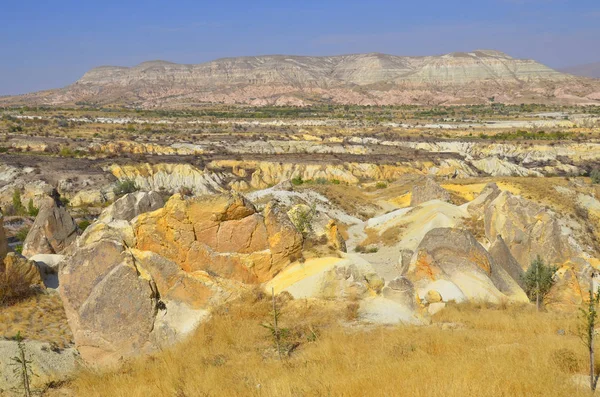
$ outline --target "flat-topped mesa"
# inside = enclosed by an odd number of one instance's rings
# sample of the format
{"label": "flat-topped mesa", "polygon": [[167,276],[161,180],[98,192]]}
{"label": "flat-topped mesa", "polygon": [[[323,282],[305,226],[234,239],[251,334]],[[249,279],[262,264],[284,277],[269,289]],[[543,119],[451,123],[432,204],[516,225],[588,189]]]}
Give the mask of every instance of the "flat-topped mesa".
{"label": "flat-topped mesa", "polygon": [[164,61],[149,61],[132,67],[104,66],[90,70],[77,82],[65,88],[0,100],[2,104],[29,103],[60,104],[86,102],[152,107],[168,105],[189,106],[201,103],[213,103],[290,106],[303,106],[317,102],[364,105],[437,104],[489,103],[491,97],[496,102],[511,103],[540,102],[589,104],[597,102],[600,97],[600,81],[559,72],[533,60],[513,58],[495,50],[477,50],[470,52],[457,52],[434,56],[400,56],[377,53],[323,56],[272,55],[223,58],[199,64],[177,64]]}
{"label": "flat-topped mesa", "polygon": [[139,82],[155,83],[161,81],[173,84],[209,85],[218,86],[224,84],[246,84],[250,85],[273,84],[324,87],[349,84],[362,85],[411,82],[424,83],[440,82],[452,85],[457,85],[475,81],[496,80],[519,83],[521,79],[566,79],[570,77],[532,60],[515,59],[499,51],[487,50],[478,50],[473,52],[455,52],[439,56],[411,57],[375,53],[317,57],[311,56],[272,55],[251,57],[224,58],[196,65],[177,64],[165,61],[148,61],[132,67],[120,67],[104,66],[90,70],[76,83],[87,85],[112,83],[122,85],[133,85]]}

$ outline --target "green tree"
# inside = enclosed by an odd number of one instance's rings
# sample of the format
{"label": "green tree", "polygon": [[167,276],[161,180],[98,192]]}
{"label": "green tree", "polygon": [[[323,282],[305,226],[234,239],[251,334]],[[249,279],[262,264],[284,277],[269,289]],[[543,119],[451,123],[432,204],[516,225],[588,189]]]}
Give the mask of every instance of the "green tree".
{"label": "green tree", "polygon": [[35,207],[32,198],[30,198],[28,202],[27,211],[29,215],[34,217],[38,215],[39,211],[39,208]]}
{"label": "green tree", "polygon": [[593,274],[590,280],[589,295],[589,300],[586,307],[580,309],[582,324],[579,334],[581,340],[588,350],[590,369],[590,388],[592,392],[596,390],[598,379],[600,375],[595,372],[595,353],[594,340],[596,332],[595,327],[598,315],[597,309],[600,298],[600,289],[594,295],[593,288]]}
{"label": "green tree", "polygon": [[26,212],[21,200],[21,193],[19,189],[15,189],[13,193],[12,201],[13,207],[14,210],[17,215],[24,215]]}
{"label": "green tree", "polygon": [[524,289],[531,301],[535,301],[538,312],[539,310],[543,299],[548,293],[554,282],[553,276],[557,269],[556,267],[546,265],[542,259],[538,256],[530,265],[523,277]]}

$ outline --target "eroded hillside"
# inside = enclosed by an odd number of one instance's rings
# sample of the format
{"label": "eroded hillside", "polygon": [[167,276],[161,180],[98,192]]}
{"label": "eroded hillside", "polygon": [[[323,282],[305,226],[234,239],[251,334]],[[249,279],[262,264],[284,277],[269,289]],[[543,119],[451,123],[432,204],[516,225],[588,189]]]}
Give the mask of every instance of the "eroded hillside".
{"label": "eroded hillside", "polygon": [[[153,374],[163,372],[163,364],[180,371],[176,353],[189,348],[206,366],[197,372],[220,377],[221,366],[237,375],[227,392],[245,394],[259,383],[267,395],[303,395],[319,388],[310,382],[302,392],[279,389],[280,375],[268,375],[279,359],[294,369],[304,361],[307,375],[319,380],[316,362],[333,363],[345,355],[333,340],[359,340],[350,350],[363,359],[367,355],[363,345],[376,332],[399,360],[413,366],[421,360],[450,363],[457,356],[491,357],[488,365],[505,374],[500,357],[513,357],[523,372],[533,368],[546,385],[513,384],[518,393],[570,395],[578,389],[585,361],[577,346],[577,315],[600,264],[600,184],[600,143],[596,108],[563,109],[561,113],[523,113],[513,118],[495,109],[457,108],[477,129],[462,129],[463,120],[429,120],[452,128],[425,128],[420,110],[402,110],[412,115],[386,126],[367,120],[271,118],[255,123],[247,118],[162,117],[109,114],[105,119],[75,111],[10,111],[4,119],[0,175],[0,254],[3,259],[0,290],[1,349],[8,358],[18,347],[11,339],[20,330],[32,352],[36,388],[60,385],[50,393],[73,392],[88,395],[118,395],[126,383],[131,395],[213,394],[215,385],[208,381],[201,386],[179,385],[171,372],[159,383]],[[553,269],[552,286],[542,298],[542,312],[536,312],[524,275],[538,258]],[[267,306],[274,304],[289,332],[274,348],[269,338]],[[480,392],[489,379],[474,373],[471,388],[453,384],[449,396]],[[72,378],[79,363],[108,370],[120,365],[124,373],[87,372]],[[365,363],[368,373],[381,372],[382,347]],[[460,359],[456,367],[439,372],[444,380],[474,367]],[[550,123],[548,131],[495,124],[506,122]],[[248,374],[238,367],[242,356],[263,370]],[[19,386],[15,377],[0,378],[2,392]],[[543,350],[548,341],[569,353]],[[365,384],[358,382],[348,389],[363,395]],[[343,394],[343,385],[331,382],[330,389]],[[532,355],[532,362],[515,359],[525,352]],[[567,353],[572,364],[554,363]],[[342,374],[358,369],[342,364]],[[379,110],[360,109],[371,116]],[[234,334],[242,327],[246,336]]]}

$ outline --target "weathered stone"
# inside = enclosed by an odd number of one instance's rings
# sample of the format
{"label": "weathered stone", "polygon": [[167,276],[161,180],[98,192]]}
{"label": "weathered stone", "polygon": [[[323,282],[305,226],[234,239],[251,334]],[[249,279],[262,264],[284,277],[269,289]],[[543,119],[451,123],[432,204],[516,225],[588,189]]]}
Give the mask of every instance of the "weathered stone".
{"label": "weathered stone", "polygon": [[569,243],[567,237],[562,235],[561,228],[555,216],[548,210],[532,202],[504,191],[486,207],[484,216],[485,232],[488,240],[494,241],[498,235],[502,237],[514,257],[524,270],[528,268],[531,262],[539,256],[548,264],[562,264],[574,254],[574,250]]}
{"label": "weathered stone", "polygon": [[436,303],[441,302],[443,301],[442,297],[438,291],[434,290],[428,290],[425,296],[425,300],[430,303]]}
{"label": "weathered stone", "polygon": [[[497,304],[503,299],[527,301],[525,294],[500,266],[496,264],[491,256],[475,239],[468,231],[460,229],[444,228],[437,228],[427,233],[419,245],[408,271],[406,277],[413,282],[418,295],[421,300],[427,300],[426,296],[432,290],[438,292],[444,302],[453,301],[474,300],[489,301]],[[493,281],[501,281],[498,286]]]}
{"label": "weathered stone", "polygon": [[566,263],[558,269],[554,276],[555,281],[549,292],[544,298],[545,305],[551,308],[560,310],[561,309],[573,310],[575,308],[579,307],[584,301],[583,293],[576,274],[573,269],[573,264],[569,263]]}
{"label": "weathered stone", "polygon": [[29,257],[38,254],[59,254],[73,242],[77,237],[79,229],[77,225],[64,206],[51,198],[42,205],[34,223],[25,240],[23,246],[23,255]]}
{"label": "weathered stone", "polygon": [[[70,348],[58,350],[49,343],[28,340],[24,341],[25,355],[26,359],[30,361],[29,368],[34,375],[30,377],[30,387],[34,390],[40,390],[52,383],[59,383],[68,379],[74,375],[79,366],[79,354],[75,348]],[[16,390],[22,390],[22,381],[19,373],[15,370],[13,358],[19,356],[19,349],[16,341],[8,340],[0,340],[0,395],[19,395],[23,395],[22,391],[18,393],[10,394]]]}
{"label": "weathered stone", "polygon": [[334,220],[330,220],[327,225],[327,235],[329,244],[339,251],[346,252],[347,250],[346,243],[339,230],[338,226]]}
{"label": "weathered stone", "polygon": [[524,286],[523,278],[524,272],[521,266],[512,255],[508,247],[501,236],[499,235],[488,250],[495,262],[504,269],[509,276],[522,287]]}
{"label": "weathered stone", "polygon": [[432,316],[444,309],[446,307],[446,303],[444,302],[437,302],[435,303],[431,303],[427,308],[428,313]]}
{"label": "weathered stone", "polygon": [[467,208],[469,213],[473,216],[478,218],[482,216],[484,212],[486,207],[495,199],[500,195],[502,191],[498,188],[497,184],[492,182],[487,184],[481,192],[478,197],[473,200],[467,204]]}
{"label": "weathered stone", "polygon": [[43,286],[44,284],[39,270],[35,262],[28,260],[24,257],[11,252],[7,254],[4,260],[4,272],[1,276],[6,278],[6,279],[10,284],[10,280],[19,280],[23,282],[23,284],[31,286]]}
{"label": "weathered stone", "polygon": [[164,201],[159,193],[155,192],[136,192],[127,194],[116,201],[102,212],[102,213],[98,220],[105,223],[108,223],[113,220],[123,220],[130,221],[137,216],[142,213],[153,211],[160,208],[164,205]]}
{"label": "weathered stone", "polygon": [[398,303],[407,308],[414,310],[416,301],[415,298],[415,292],[413,284],[405,277],[399,277],[395,279],[390,281],[387,286],[383,288],[382,293],[383,296],[388,299]]}
{"label": "weathered stone", "polygon": [[450,202],[450,194],[444,189],[440,186],[432,179],[428,177],[429,178],[425,178],[424,184],[415,186],[412,191],[411,200],[410,206],[413,207],[428,201],[435,200],[440,200],[446,202]]}

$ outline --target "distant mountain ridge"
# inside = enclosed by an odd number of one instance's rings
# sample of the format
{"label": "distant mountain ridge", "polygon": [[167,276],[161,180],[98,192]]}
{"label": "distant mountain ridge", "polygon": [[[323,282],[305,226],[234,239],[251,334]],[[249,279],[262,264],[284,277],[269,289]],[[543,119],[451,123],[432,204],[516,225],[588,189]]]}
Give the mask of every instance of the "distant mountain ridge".
{"label": "distant mountain ridge", "polygon": [[596,78],[600,78],[600,62],[591,63],[582,65],[578,65],[570,67],[560,69],[561,72],[568,73],[573,75],[587,77]]}
{"label": "distant mountain ridge", "polygon": [[371,105],[484,103],[492,100],[507,103],[538,102],[579,103],[600,103],[600,80],[586,79],[559,72],[532,60],[515,59],[501,52],[492,50],[479,50],[471,52],[456,52],[438,56],[407,57],[375,53],[332,56],[308,56],[276,55],[224,58],[196,65],[179,64],[163,61],[145,62],[133,67],[103,66],[91,70],[75,83],[62,89],[53,90],[16,97],[0,99],[0,103],[75,104],[114,104],[146,107],[193,106],[203,103],[215,103],[265,105],[305,105],[313,103],[330,103]]}

